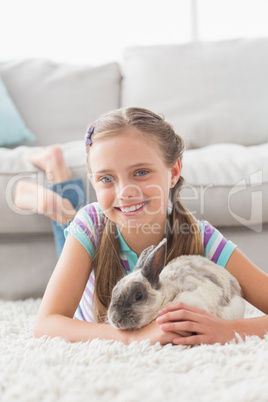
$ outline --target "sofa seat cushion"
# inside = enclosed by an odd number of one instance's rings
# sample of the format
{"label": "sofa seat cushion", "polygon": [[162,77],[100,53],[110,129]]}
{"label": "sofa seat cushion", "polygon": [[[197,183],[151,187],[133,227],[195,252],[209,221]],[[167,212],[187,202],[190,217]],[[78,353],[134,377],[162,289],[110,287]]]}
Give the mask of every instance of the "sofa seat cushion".
{"label": "sofa seat cushion", "polygon": [[[194,150],[187,150],[184,155],[182,173],[187,183],[181,193],[184,204],[200,219],[206,219],[216,226],[254,226],[256,230],[260,229],[263,222],[268,222],[268,143],[249,147],[232,144],[217,144]],[[27,161],[28,154],[39,148],[33,148],[22,146],[12,150],[0,148],[1,169],[0,174],[0,191],[5,194],[1,217],[0,234],[21,233],[47,233],[52,231],[49,219],[34,212],[21,211],[17,210],[13,203],[14,191],[17,182],[21,179],[28,179],[43,185],[47,183],[44,173]],[[86,158],[83,140],[68,143],[61,145],[67,163],[70,167],[74,178],[79,177],[83,179],[89,202],[96,200],[95,193],[88,179],[85,158]]]}
{"label": "sofa seat cushion", "polygon": [[[21,146],[14,149],[0,148],[0,190],[3,195],[1,205],[1,217],[0,234],[9,234],[14,233],[18,234],[25,233],[52,233],[52,226],[49,218],[39,215],[34,211],[26,211],[18,210],[14,204],[14,194],[16,185],[19,180],[29,180],[44,186],[48,183],[43,171],[37,168],[30,163],[27,158],[30,153],[41,148],[39,147],[33,147]],[[90,184],[87,176],[86,159],[86,154],[83,140],[79,141],[74,141],[60,145],[64,152],[64,157],[68,165],[71,169],[73,178],[82,178],[87,194],[88,201],[96,201],[95,192]]]}
{"label": "sofa seat cushion", "polygon": [[249,147],[233,144],[217,144],[197,149],[185,151],[183,162],[182,174],[186,181],[186,184],[181,194],[184,202],[191,211],[200,219],[206,219],[216,226],[245,226],[250,227],[257,231],[262,230],[262,224],[268,221],[268,143]]}
{"label": "sofa seat cushion", "polygon": [[268,125],[267,113],[268,97],[267,85],[268,79],[268,38],[256,39],[235,40],[212,43],[194,43],[181,45],[145,46],[132,47],[125,51],[122,69],[123,76],[122,87],[122,103],[124,107],[133,105],[148,108],[158,113],[163,113],[167,120],[172,123],[176,131],[184,137],[191,148],[200,147],[215,143],[234,143],[246,145],[256,145],[267,141]]}

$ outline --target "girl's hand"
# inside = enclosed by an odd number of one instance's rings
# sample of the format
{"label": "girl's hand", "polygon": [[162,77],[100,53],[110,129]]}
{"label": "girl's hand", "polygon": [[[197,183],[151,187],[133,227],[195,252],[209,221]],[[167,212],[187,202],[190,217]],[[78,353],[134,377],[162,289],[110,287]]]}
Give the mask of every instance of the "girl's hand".
{"label": "girl's hand", "polygon": [[166,331],[169,333],[176,333],[181,335],[183,330],[184,331],[188,332],[188,336],[180,337],[176,337],[171,341],[175,344],[184,345],[194,345],[219,343],[223,344],[235,338],[235,332],[232,325],[235,321],[221,319],[202,309],[179,302],[177,303],[170,304],[158,312],[159,316],[156,320],[160,326],[161,330]]}
{"label": "girl's hand", "polygon": [[183,331],[179,331],[173,332],[167,330],[163,331],[160,327],[158,323],[155,321],[152,322],[139,330],[129,331],[128,334],[128,342],[126,343],[130,343],[134,341],[140,341],[148,339],[150,340],[151,344],[154,344],[158,342],[163,345],[170,343],[172,343],[174,338],[179,339],[181,339],[178,337],[182,335],[188,334]]}

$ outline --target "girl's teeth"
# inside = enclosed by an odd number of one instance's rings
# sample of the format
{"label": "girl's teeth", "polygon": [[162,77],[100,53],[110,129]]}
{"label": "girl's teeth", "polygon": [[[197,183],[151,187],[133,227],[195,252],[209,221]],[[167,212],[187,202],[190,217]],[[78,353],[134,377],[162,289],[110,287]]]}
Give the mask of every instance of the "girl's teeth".
{"label": "girl's teeth", "polygon": [[122,212],[129,213],[127,212],[132,212],[136,210],[141,208],[144,204],[143,202],[142,204],[141,204],[134,206],[134,205],[130,207],[121,208]]}

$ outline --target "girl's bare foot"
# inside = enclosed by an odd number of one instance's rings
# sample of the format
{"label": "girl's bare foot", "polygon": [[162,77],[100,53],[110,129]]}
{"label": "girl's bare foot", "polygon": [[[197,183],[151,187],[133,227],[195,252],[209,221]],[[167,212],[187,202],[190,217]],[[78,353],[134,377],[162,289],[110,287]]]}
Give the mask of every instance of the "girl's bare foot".
{"label": "girl's bare foot", "polygon": [[75,217],[76,212],[69,200],[61,197],[61,196],[54,192],[41,186],[41,185],[27,181],[20,181],[16,186],[14,202],[15,206],[19,209],[26,210],[30,210],[37,213],[42,214],[62,224],[66,224]]}
{"label": "girl's bare foot", "polygon": [[59,146],[54,145],[48,147],[42,148],[38,151],[34,152],[29,155],[28,160],[33,164],[39,168],[45,171],[48,179],[53,183],[63,182],[71,179],[71,174],[70,170],[66,164],[64,160],[63,151]]}

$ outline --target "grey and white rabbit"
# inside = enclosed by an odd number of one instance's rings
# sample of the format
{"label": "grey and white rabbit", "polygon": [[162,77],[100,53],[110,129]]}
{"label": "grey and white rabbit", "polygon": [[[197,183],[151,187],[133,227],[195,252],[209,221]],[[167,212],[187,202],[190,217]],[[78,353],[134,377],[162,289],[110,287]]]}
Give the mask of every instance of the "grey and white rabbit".
{"label": "grey and white rabbit", "polygon": [[227,319],[238,319],[244,317],[245,304],[238,281],[224,268],[201,256],[194,255],[190,256],[181,256],[174,259],[165,266],[167,242],[165,238],[158,246],[150,246],[142,252],[132,273],[121,279],[114,287],[108,311],[108,322],[116,328],[133,330],[143,327],[155,319],[159,310],[167,304],[180,301],[203,309],[208,311],[216,316]]}

